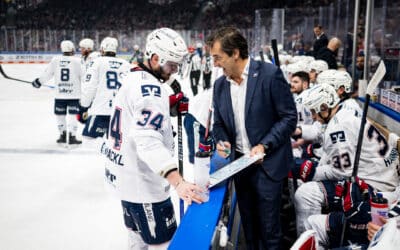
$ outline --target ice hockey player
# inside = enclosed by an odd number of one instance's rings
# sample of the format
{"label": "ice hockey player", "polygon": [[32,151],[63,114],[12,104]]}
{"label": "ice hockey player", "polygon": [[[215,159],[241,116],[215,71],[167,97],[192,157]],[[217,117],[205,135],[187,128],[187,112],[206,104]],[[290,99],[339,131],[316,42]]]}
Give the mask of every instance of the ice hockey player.
{"label": "ice hockey player", "polygon": [[328,65],[325,61],[321,60],[316,60],[311,62],[309,67],[310,87],[311,87],[315,84],[317,84],[317,75],[326,70],[328,70]]}
{"label": "ice hockey player", "polygon": [[[316,114],[317,119],[322,123],[327,125],[324,134],[323,147],[323,153],[318,164],[309,160],[305,160],[300,166],[292,169],[293,176],[301,179],[305,183],[298,188],[295,194],[295,203],[297,222],[297,233],[300,234],[304,231],[304,225],[308,217],[313,214],[320,214],[323,207],[328,209],[336,206],[332,202],[335,195],[335,186],[338,181],[351,176],[361,120],[361,114],[351,109],[346,109],[339,105],[339,98],[334,88],[327,84],[318,84],[311,88],[307,99],[303,100],[303,104]],[[364,136],[359,165],[358,176],[373,188],[383,192],[394,192],[399,183],[396,167],[398,163],[398,155],[395,146],[396,140],[391,139],[387,140],[374,126],[367,121],[365,128]]]}
{"label": "ice hockey player", "polygon": [[352,87],[352,79],[349,73],[345,71],[337,70],[329,69],[331,70],[326,70],[320,73],[317,77],[317,84],[328,84],[334,87],[340,99],[340,105],[344,108],[348,109],[352,109],[362,114],[362,110],[360,106],[353,97],[351,99]]}
{"label": "ice hockey player", "polygon": [[[56,89],[54,109],[54,112],[56,116],[58,128],[61,136],[57,139],[57,143],[67,143],[67,118],[66,120],[67,113],[75,116],[79,111],[79,99],[81,95],[81,84],[82,72],[80,59],[74,56],[75,50],[74,44],[68,40],[61,41],[60,47],[63,54],[59,56],[54,56],[43,74],[32,82],[33,87],[40,88],[42,83],[45,83],[52,78],[54,78]],[[77,122],[75,118],[71,119],[68,119],[68,126],[69,130],[68,139],[68,144],[81,144],[81,141],[76,138]]]}
{"label": "ice hockey player", "polygon": [[142,51],[140,51],[139,45],[135,44],[133,48],[134,50],[132,57],[130,58],[129,63],[132,63],[138,65],[136,64],[143,63],[144,55]]}
{"label": "ice hockey player", "polygon": [[[313,124],[313,119],[311,113],[296,97],[309,87],[309,76],[307,72],[302,71],[298,71],[291,75],[291,80],[290,84],[291,86],[290,90],[293,95],[295,100],[298,117],[297,122],[297,127],[304,124]],[[292,144],[293,154],[295,158],[301,158],[303,151],[302,147],[305,145],[305,141],[301,138],[296,136],[292,138]]]}
{"label": "ice hockey player", "polygon": [[[117,39],[110,37],[105,37],[101,43],[101,49],[103,56],[95,59],[90,65],[85,76],[85,80],[82,84],[82,94],[80,102],[80,114],[77,119],[86,124],[82,133],[85,139],[93,139],[99,137],[103,137],[107,132],[112,111],[112,103],[115,96],[121,85],[120,78],[130,70],[130,64],[123,59],[116,57],[118,45]],[[90,106],[89,115],[87,114],[89,108]]]}
{"label": "ice hockey player", "polygon": [[166,249],[177,227],[173,206],[170,197],[170,186],[175,189],[179,197],[189,204],[193,202],[202,203],[201,197],[195,193],[202,191],[200,187],[185,181],[178,171],[175,158],[173,156],[173,138],[170,114],[169,92],[161,85],[170,78],[171,74],[176,73],[187,52],[186,44],[178,33],[168,28],[161,28],[155,30],[148,35],[146,44],[145,61],[129,73],[122,80],[122,86],[114,101],[114,112],[111,119],[109,135],[106,143],[102,147],[101,151],[106,158],[106,181],[111,189],[115,187],[122,204],[125,223],[128,230],[130,249]]}
{"label": "ice hockey player", "polygon": [[93,60],[102,55],[98,52],[97,51],[93,51],[94,49],[94,42],[92,39],[88,38],[83,38],[79,43],[82,59],[82,64],[84,68],[84,70],[85,74],[89,66],[89,63],[93,61]]}

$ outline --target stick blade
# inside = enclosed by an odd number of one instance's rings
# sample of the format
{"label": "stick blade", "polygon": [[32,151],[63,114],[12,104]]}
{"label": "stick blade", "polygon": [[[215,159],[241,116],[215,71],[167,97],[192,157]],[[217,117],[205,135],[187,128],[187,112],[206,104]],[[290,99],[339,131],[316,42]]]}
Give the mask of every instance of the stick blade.
{"label": "stick blade", "polygon": [[386,73],[386,68],[383,62],[383,60],[382,59],[376,71],[372,77],[369,83],[367,88],[366,93],[367,94],[371,96],[378,85],[383,78]]}

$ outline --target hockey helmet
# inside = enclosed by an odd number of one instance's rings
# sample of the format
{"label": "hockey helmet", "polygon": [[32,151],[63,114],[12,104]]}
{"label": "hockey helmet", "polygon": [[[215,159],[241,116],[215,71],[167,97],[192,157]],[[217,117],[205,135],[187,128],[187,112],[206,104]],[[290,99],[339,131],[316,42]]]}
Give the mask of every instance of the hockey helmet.
{"label": "hockey helmet", "polygon": [[107,37],[103,39],[100,45],[100,49],[104,52],[111,52],[115,53],[117,52],[118,44],[118,40],[115,38],[111,37]]}
{"label": "hockey helmet", "polygon": [[297,61],[297,62],[290,64],[287,67],[287,72],[293,74],[297,72],[303,71],[308,73],[309,71],[308,63],[304,61]]}
{"label": "hockey helmet", "polygon": [[150,59],[153,54],[157,54],[159,57],[159,65],[164,66],[168,62],[178,63],[178,64],[182,63],[185,56],[187,55],[188,51],[186,44],[182,37],[175,31],[171,29],[167,28],[161,28],[155,30],[148,35],[146,43],[146,57]]}
{"label": "hockey helmet", "polygon": [[85,49],[93,50],[94,46],[94,42],[93,40],[88,38],[86,38],[82,39],[79,43],[79,47]]}
{"label": "hockey helmet", "polygon": [[316,60],[311,62],[309,67],[311,72],[311,70],[315,70],[315,72],[319,74],[320,73],[323,71],[328,70],[328,64],[323,60]]}
{"label": "hockey helmet", "polygon": [[319,74],[317,78],[317,82],[321,84],[328,84],[332,86],[337,90],[341,87],[343,86],[345,90],[346,93],[350,93],[352,88],[352,79],[348,72],[344,71],[332,70],[325,70]]}
{"label": "hockey helmet", "polygon": [[62,41],[60,45],[61,49],[61,50],[63,53],[70,52],[74,52],[75,50],[75,48],[73,42],[69,40],[66,40]]}
{"label": "hockey helmet", "polygon": [[333,108],[338,104],[340,100],[337,94],[335,89],[330,85],[326,84],[319,84],[315,85],[303,94],[303,93],[296,99],[302,98],[301,103],[309,109],[311,110],[313,109],[317,113],[321,112],[321,105],[325,105],[329,108]]}

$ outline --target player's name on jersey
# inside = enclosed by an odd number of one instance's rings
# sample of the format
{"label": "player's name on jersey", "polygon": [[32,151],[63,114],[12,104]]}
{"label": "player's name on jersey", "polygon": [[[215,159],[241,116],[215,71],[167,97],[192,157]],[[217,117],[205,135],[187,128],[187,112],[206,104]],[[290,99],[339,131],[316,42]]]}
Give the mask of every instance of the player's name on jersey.
{"label": "player's name on jersey", "polygon": [[105,142],[103,142],[103,143],[100,150],[101,154],[105,155],[109,160],[115,164],[122,166],[124,165],[123,162],[123,156],[119,153],[116,152],[112,149],[108,147],[107,146]]}

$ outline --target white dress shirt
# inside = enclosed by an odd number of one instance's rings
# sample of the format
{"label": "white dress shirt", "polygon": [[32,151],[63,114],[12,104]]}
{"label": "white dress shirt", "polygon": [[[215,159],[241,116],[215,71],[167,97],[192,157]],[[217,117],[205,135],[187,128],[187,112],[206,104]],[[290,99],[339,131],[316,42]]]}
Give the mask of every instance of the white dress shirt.
{"label": "white dress shirt", "polygon": [[238,83],[228,77],[227,76],[227,80],[231,83],[231,98],[234,116],[235,125],[236,131],[236,148],[235,150],[245,154],[250,152],[251,148],[251,145],[249,141],[245,126],[245,110],[246,96],[248,76],[249,69],[250,63],[250,58],[248,58],[248,61],[241,75],[242,81],[241,83]]}

